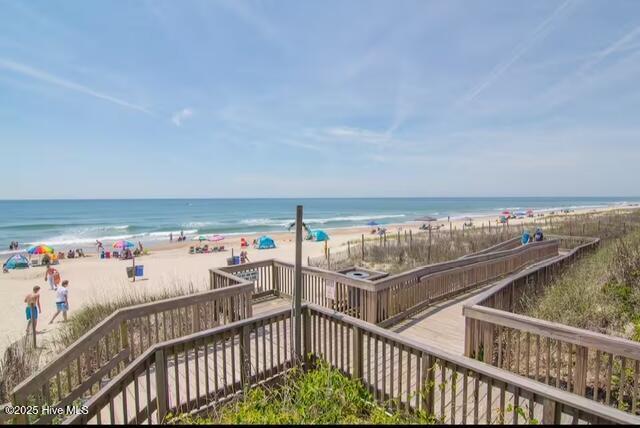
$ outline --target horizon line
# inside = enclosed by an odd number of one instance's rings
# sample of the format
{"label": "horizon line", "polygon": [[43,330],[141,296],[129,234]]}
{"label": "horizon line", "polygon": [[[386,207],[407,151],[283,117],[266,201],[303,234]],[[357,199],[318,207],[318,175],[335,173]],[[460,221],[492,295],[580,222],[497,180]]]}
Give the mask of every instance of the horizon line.
{"label": "horizon line", "polygon": [[55,201],[107,201],[130,200],[218,200],[271,200],[282,199],[286,200],[305,199],[319,200],[322,199],[481,199],[500,198],[504,199],[513,198],[612,198],[623,198],[640,199],[640,195],[614,195],[610,196],[600,195],[562,195],[558,196],[550,195],[518,195],[496,196],[487,196],[482,196],[333,196],[311,197],[306,196],[302,197],[282,197],[278,196],[264,197],[119,197],[97,198],[34,198],[6,199],[0,198],[0,202],[27,202],[32,201],[36,202]]}

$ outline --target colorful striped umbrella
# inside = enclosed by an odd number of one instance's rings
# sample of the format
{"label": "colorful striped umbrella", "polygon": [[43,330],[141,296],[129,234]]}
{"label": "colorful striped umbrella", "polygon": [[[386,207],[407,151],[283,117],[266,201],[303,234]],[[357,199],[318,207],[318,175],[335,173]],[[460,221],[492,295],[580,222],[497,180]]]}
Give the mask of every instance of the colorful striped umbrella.
{"label": "colorful striped umbrella", "polygon": [[135,246],[135,244],[133,242],[124,240],[118,240],[113,244],[113,248],[120,249],[134,248]]}
{"label": "colorful striped umbrella", "polygon": [[220,235],[213,235],[208,238],[209,241],[216,242],[221,241],[225,239],[224,236]]}
{"label": "colorful striped umbrella", "polygon": [[52,254],[54,253],[54,249],[46,245],[38,245],[30,247],[27,250],[28,253],[33,255],[48,254]]}

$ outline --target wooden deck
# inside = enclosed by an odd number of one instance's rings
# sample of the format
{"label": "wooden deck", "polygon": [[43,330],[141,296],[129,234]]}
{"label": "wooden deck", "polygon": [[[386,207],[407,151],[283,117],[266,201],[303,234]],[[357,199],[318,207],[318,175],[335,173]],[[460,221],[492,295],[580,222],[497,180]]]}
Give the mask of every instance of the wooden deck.
{"label": "wooden deck", "polygon": [[[181,350],[168,360],[170,407],[182,404],[191,409],[201,408],[207,400],[219,396],[228,396],[229,392],[240,392],[241,366],[237,356],[240,344],[237,337],[212,343],[203,343],[189,350]],[[495,409],[504,408],[504,402],[517,404],[531,416],[541,420],[543,408],[528,397],[515,397],[500,384],[482,384],[476,391],[476,397],[472,396],[477,378],[468,376],[451,368],[436,364],[432,368],[437,389],[434,395],[435,414],[447,423],[512,423],[516,412],[497,413]],[[461,310],[465,302],[495,284],[493,282],[444,302],[438,302],[388,329],[417,342],[435,347],[456,355],[464,355],[465,321]],[[377,384],[380,377],[382,388],[371,392],[379,399],[399,398],[402,407],[419,400],[416,393],[420,388],[420,369],[416,355],[385,347],[385,343],[366,340],[364,347],[364,382],[369,385]],[[251,376],[267,379],[290,361],[290,319],[259,327],[250,335]],[[144,396],[156,396],[152,370],[140,374],[135,381],[124,388],[127,393],[111,397],[111,405],[102,409],[92,423],[109,421],[119,424],[129,421],[145,421],[145,417],[138,418],[139,404]],[[317,347],[316,352],[348,373],[353,367],[352,333],[337,327],[319,324],[312,340]],[[262,299],[253,305],[253,316],[291,307],[291,299],[273,298]],[[563,415],[562,422],[571,422],[569,415]],[[331,340],[319,340],[328,334]],[[124,412],[113,410],[125,408]]]}
{"label": "wooden deck", "polygon": [[[435,303],[424,310],[390,327],[390,330],[422,343],[435,346],[446,351],[459,355],[464,355],[465,331],[465,321],[462,310],[465,303],[472,298],[493,286],[496,282],[493,282],[449,300]],[[534,267],[538,264],[546,263],[548,260],[529,266]],[[560,252],[559,257],[566,252]]]}
{"label": "wooden deck", "polygon": [[460,355],[464,355],[465,327],[465,321],[462,313],[462,309],[465,302],[493,285],[492,283],[462,295],[450,300],[436,303],[422,311],[389,328],[390,330],[422,343],[435,346],[448,352]]}

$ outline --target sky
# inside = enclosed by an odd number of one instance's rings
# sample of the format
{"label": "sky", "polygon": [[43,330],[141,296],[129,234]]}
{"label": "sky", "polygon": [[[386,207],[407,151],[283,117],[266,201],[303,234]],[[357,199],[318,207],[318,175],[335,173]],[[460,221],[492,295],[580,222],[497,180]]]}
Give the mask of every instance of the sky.
{"label": "sky", "polygon": [[640,0],[468,1],[381,1],[107,0],[0,0],[0,166],[3,176],[0,199],[40,198],[219,197],[489,196],[638,196],[640,179]]}

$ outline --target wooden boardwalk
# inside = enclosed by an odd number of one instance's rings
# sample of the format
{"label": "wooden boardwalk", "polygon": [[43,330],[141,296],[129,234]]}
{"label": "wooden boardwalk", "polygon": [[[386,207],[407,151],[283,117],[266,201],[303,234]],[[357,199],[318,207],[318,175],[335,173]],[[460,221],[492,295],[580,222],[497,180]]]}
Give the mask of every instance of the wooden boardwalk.
{"label": "wooden boardwalk", "polygon": [[[237,337],[177,352],[167,361],[169,404],[171,408],[181,404],[189,409],[201,408],[208,400],[240,391],[241,365],[238,355],[240,344]],[[434,395],[434,413],[448,423],[511,423],[515,413],[497,414],[494,409],[505,408],[501,403],[515,402],[532,417],[541,419],[542,407],[526,397],[515,397],[501,385],[481,384],[473,397],[475,378],[458,373],[453,369],[436,364],[432,368],[437,388]],[[462,308],[466,301],[495,284],[490,283],[479,288],[446,301],[437,303],[389,328],[393,331],[418,342],[436,347],[455,355],[464,355],[465,325]],[[378,384],[377,379],[382,379],[382,391],[371,390],[377,399],[399,398],[402,408],[419,400],[417,393],[422,387],[419,383],[422,376],[416,355],[385,347],[383,342],[367,341],[364,345],[364,382],[370,385]],[[291,361],[290,337],[291,321],[284,319],[278,323],[259,326],[250,337],[251,375],[266,380]],[[155,397],[154,370],[139,374],[136,380],[123,388],[126,393],[111,397],[111,405],[103,408],[98,419],[93,419],[91,423],[112,421],[117,424],[146,421],[145,415],[137,416],[145,396]],[[315,352],[348,373],[353,367],[352,333],[345,329],[319,324],[315,330],[313,342],[317,341]],[[269,298],[253,304],[253,316],[292,306],[290,299]],[[563,421],[569,422],[568,415],[563,415]]]}
{"label": "wooden boardwalk", "polygon": [[457,355],[464,355],[465,329],[465,320],[462,313],[464,302],[494,285],[491,283],[482,287],[449,300],[437,303],[414,315],[388,328],[390,330],[424,344],[431,345]]}
{"label": "wooden boardwalk", "polygon": [[[458,355],[464,355],[465,331],[465,319],[462,312],[464,304],[470,299],[493,286],[496,282],[492,282],[481,287],[446,301],[438,302],[394,325],[388,329],[419,342],[437,347],[451,353]],[[538,264],[547,263],[548,259],[529,266],[534,267]],[[561,252],[557,259],[566,252]]]}

